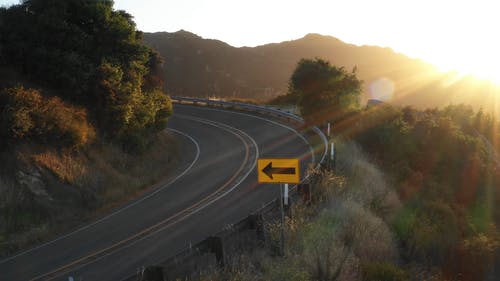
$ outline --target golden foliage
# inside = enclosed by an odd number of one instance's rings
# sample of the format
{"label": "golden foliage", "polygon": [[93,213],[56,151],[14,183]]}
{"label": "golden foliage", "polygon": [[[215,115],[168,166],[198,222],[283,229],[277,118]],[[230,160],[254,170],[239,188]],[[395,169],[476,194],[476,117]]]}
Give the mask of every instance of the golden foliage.
{"label": "golden foliage", "polygon": [[67,154],[63,154],[52,151],[48,151],[33,155],[33,158],[37,164],[45,168],[53,173],[61,180],[68,183],[74,183],[78,184],[78,180],[86,173],[86,166],[78,159],[74,159],[71,155]]}
{"label": "golden foliage", "polygon": [[20,87],[8,88],[0,92],[0,135],[8,139],[23,140],[35,140],[44,143],[49,143],[56,146],[77,148],[85,145],[93,141],[95,137],[95,130],[88,120],[87,113],[85,109],[68,104],[57,97],[44,97],[38,90],[19,86]]}

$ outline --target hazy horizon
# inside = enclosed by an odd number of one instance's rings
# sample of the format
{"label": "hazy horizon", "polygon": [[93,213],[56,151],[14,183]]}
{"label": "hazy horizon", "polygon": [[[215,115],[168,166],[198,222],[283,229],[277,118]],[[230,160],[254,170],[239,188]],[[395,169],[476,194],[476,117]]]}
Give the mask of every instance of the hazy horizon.
{"label": "hazy horizon", "polygon": [[[115,0],[115,9],[125,10],[133,16],[139,30],[146,32],[174,32],[182,29],[196,34],[204,38],[220,40],[236,47],[249,46],[249,47],[298,39],[309,33],[316,33],[337,38],[347,43],[359,46],[366,45],[386,47],[410,57],[421,59],[434,65],[443,71],[455,70],[464,74],[468,73],[500,82],[500,75],[497,70],[500,60],[497,50],[500,49],[500,40],[492,36],[495,32],[495,27],[500,25],[500,18],[495,15],[497,4],[492,0],[464,1],[399,1],[395,0],[365,1],[361,0],[343,1],[310,0],[307,4],[301,1],[266,1],[238,2],[226,0],[189,0],[171,3],[154,0],[135,1],[131,0]],[[10,5],[20,2],[12,0],[0,0],[0,5]]]}

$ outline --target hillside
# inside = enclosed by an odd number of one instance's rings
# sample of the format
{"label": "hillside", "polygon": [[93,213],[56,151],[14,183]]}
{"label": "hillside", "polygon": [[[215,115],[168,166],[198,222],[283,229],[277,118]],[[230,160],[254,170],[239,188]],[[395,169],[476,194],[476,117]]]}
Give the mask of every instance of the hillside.
{"label": "hillside", "polygon": [[[144,42],[157,51],[166,59],[163,68],[163,78],[168,82],[164,89],[174,95],[199,96],[217,96],[264,99],[269,99],[286,93],[289,78],[299,59],[320,57],[330,61],[335,65],[344,66],[348,69],[357,68],[358,76],[364,83],[363,101],[373,98],[386,99],[401,105],[409,104],[420,107],[430,107],[461,103],[470,104],[477,108],[481,107],[491,109],[498,91],[491,83],[476,80],[471,77],[456,78],[456,73],[439,73],[435,67],[423,61],[411,58],[387,48],[372,46],[358,46],[345,43],[333,37],[314,34],[309,34],[300,39],[254,47],[235,48],[221,41],[202,38],[189,32],[182,30],[174,33],[161,32],[144,34]],[[394,91],[392,98],[383,90],[391,87],[391,80]]]}
{"label": "hillside", "polygon": [[[115,206],[122,204],[144,192],[154,183],[159,181],[176,167],[179,146],[173,135],[164,130],[172,110],[170,98],[160,90],[162,83],[155,72],[162,59],[143,43],[130,14],[113,9],[113,1],[86,1],[74,0],[62,1],[26,0],[9,7],[0,7],[0,163],[0,257],[4,256],[45,240],[89,220]],[[158,165],[158,169],[152,172],[149,165]]]}

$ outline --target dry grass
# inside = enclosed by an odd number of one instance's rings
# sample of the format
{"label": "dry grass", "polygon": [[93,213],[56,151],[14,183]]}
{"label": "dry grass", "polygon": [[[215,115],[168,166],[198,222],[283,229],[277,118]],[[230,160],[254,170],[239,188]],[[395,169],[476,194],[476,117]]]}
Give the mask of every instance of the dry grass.
{"label": "dry grass", "polygon": [[372,163],[366,156],[357,144],[351,142],[345,143],[341,141],[336,141],[339,153],[337,153],[337,165],[336,169],[337,173],[341,174],[348,178],[349,184],[348,192],[344,194],[344,198],[357,202],[388,222],[396,212],[402,205],[396,192],[388,183],[383,172]]}
{"label": "dry grass", "polygon": [[104,181],[106,188],[98,190],[102,201],[106,203],[111,203],[128,199],[132,196],[136,196],[150,186],[167,175],[176,165],[179,154],[179,149],[174,137],[167,132],[162,132],[151,143],[146,151],[139,155],[133,155],[126,153],[118,147],[111,144],[103,144],[88,154],[89,159],[94,164],[82,181],[90,185],[96,185],[95,181]]}
{"label": "dry grass", "polygon": [[[13,199],[13,194],[15,190],[15,184],[11,181],[5,180],[4,178],[0,177],[0,194],[2,195],[0,198],[0,209],[4,208],[11,204],[14,198]],[[0,220],[3,219],[0,215]],[[0,224],[1,225],[3,225],[3,223]]]}
{"label": "dry grass", "polygon": [[76,156],[71,154],[70,152],[64,153],[59,152],[54,150],[50,150],[32,155],[34,160],[37,165],[46,169],[50,171],[57,176],[59,180],[71,184],[78,184],[79,179],[86,174],[87,170],[87,163],[84,163],[80,157],[80,159]]}
{"label": "dry grass", "polygon": [[[144,193],[151,186],[165,177],[175,168],[179,155],[179,145],[171,134],[165,131],[152,140],[148,148],[144,153],[134,155],[126,153],[117,146],[107,143],[97,144],[83,152],[77,153],[69,151],[41,150],[32,147],[23,149],[18,158],[25,162],[26,168],[36,166],[42,170],[42,180],[45,184],[44,190],[54,199],[40,198],[33,195],[27,187],[17,184],[15,179],[9,180],[0,178],[0,256],[11,253],[48,239],[99,216],[120,205]],[[46,175],[48,173],[54,175],[54,180],[50,180]]]}
{"label": "dry grass", "polygon": [[[390,265],[396,273],[404,275],[405,271],[399,268],[399,255],[396,242],[385,218],[400,206],[399,200],[387,183],[383,174],[369,161],[355,144],[338,142],[337,172],[325,171],[316,172],[311,178],[313,205],[307,205],[299,201],[292,205],[292,218],[286,218],[286,252],[284,257],[267,256],[247,259],[239,266],[213,271],[211,275],[204,276],[201,280],[353,280],[363,280],[363,266],[382,263]],[[281,226],[279,221],[266,222],[270,248],[274,249],[279,245]]]}
{"label": "dry grass", "polygon": [[48,225],[41,220],[39,215],[30,215],[29,210],[37,211],[37,207],[30,199],[26,188],[19,186],[12,181],[0,178],[0,210],[0,257],[4,253],[13,252],[25,245],[29,245],[38,242],[48,234]]}
{"label": "dry grass", "polygon": [[125,152],[118,146],[108,143],[101,143],[86,153],[86,158],[89,164],[84,175],[77,180],[81,187],[92,192],[97,200],[96,208],[90,211],[90,218],[98,217],[112,209],[142,195],[144,192],[148,191],[151,186],[167,176],[175,167],[179,158],[179,145],[172,134],[164,130],[148,144],[148,148],[140,154],[130,154]]}
{"label": "dry grass", "polygon": [[262,270],[268,263],[269,258],[265,252],[260,250],[248,255],[242,255],[235,259],[223,269],[216,268],[212,268],[201,273],[200,275],[195,277],[194,279],[205,281],[249,281],[260,280],[264,281],[266,280],[262,273]]}
{"label": "dry grass", "polygon": [[0,253],[5,253],[14,252],[26,245],[30,245],[36,243],[42,242],[44,237],[47,237],[50,233],[50,226],[47,224],[41,224],[30,228],[25,231],[18,233],[15,235],[0,235],[4,237],[4,240],[0,239]]}

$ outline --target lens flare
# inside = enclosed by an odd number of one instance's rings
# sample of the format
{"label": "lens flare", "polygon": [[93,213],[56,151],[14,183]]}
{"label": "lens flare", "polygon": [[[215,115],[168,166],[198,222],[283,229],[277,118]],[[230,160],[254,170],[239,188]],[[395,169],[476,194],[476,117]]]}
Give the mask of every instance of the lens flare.
{"label": "lens flare", "polygon": [[393,81],[387,78],[383,77],[377,79],[370,83],[369,88],[369,96],[373,99],[382,101],[386,102],[392,100],[394,93],[395,88],[394,83]]}

